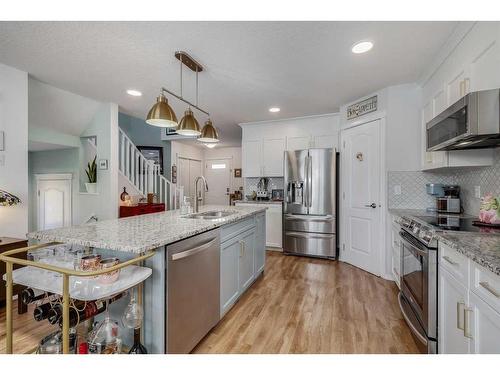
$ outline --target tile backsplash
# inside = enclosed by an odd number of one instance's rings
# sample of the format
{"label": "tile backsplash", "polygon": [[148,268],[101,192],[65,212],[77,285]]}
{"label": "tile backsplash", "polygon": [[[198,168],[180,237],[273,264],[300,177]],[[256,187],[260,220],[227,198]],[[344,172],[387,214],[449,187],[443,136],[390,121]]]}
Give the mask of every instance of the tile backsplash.
{"label": "tile backsplash", "polygon": [[[253,177],[249,178],[245,178],[244,189],[245,194],[249,194],[253,191],[257,191],[257,185],[260,179],[260,177]],[[270,194],[272,190],[273,189],[283,189],[284,183],[284,178],[282,177],[268,177],[269,181],[268,182],[268,190]]]}
{"label": "tile backsplash", "polygon": [[[480,199],[474,197],[474,186],[480,186],[481,197],[490,192],[496,196],[500,196],[500,149],[494,151],[494,162],[492,166],[488,167],[464,168],[453,168],[445,171],[427,172],[402,172],[392,171],[388,173],[388,208],[411,208],[420,209],[434,206],[434,198],[426,193],[425,184],[430,183],[456,184],[460,186],[461,190],[460,194],[464,211],[475,216],[478,212],[480,204]],[[401,195],[395,195],[395,186],[401,186]]]}

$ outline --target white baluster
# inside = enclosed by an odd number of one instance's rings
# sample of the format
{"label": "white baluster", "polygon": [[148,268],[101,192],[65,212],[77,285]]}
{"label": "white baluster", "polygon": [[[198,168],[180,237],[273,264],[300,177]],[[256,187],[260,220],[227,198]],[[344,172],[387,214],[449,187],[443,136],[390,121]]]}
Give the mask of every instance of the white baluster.
{"label": "white baluster", "polygon": [[125,172],[124,169],[124,155],[125,139],[122,133],[122,140],[120,150],[120,156],[121,154],[120,163],[120,168],[123,174]]}

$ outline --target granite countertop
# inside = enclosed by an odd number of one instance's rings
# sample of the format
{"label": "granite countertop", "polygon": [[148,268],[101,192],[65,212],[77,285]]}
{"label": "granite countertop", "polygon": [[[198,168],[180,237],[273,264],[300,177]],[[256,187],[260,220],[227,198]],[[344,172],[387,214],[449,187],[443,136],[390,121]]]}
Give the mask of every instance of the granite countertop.
{"label": "granite countertop", "polygon": [[[438,242],[442,242],[469,258],[473,261],[500,276],[500,234],[487,233],[487,227],[484,233],[478,232],[435,231],[434,232]],[[432,216],[432,213],[424,210],[389,209],[390,213],[397,216],[407,216],[420,222],[417,216]],[[469,215],[460,215],[463,217],[473,217]]]}
{"label": "granite countertop", "polygon": [[156,213],[118,219],[105,220],[94,223],[28,233],[27,238],[48,242],[53,241],[105,249],[136,253],[142,253],[165,245],[245,218],[266,210],[265,206],[259,207],[242,207],[215,205],[209,205],[200,207],[200,212],[216,210],[234,211],[234,214],[214,220],[183,218],[179,210],[173,210]]}
{"label": "granite countertop", "polygon": [[280,205],[284,202],[283,201],[279,201],[267,200],[268,201],[262,200],[235,200],[234,203],[253,204],[269,204]]}

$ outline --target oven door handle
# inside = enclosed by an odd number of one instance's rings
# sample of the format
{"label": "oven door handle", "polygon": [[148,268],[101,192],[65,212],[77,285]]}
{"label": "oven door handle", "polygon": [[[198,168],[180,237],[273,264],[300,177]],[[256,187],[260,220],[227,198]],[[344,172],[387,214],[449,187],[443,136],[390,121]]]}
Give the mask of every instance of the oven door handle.
{"label": "oven door handle", "polygon": [[423,336],[413,324],[410,319],[407,315],[402,305],[401,299],[402,297],[400,293],[398,296],[398,301],[400,308],[401,311],[404,318],[409,327],[415,335],[423,344],[427,346],[428,342],[428,339]]}
{"label": "oven door handle", "polygon": [[418,253],[419,255],[426,256],[428,255],[427,248],[423,245],[416,243],[416,240],[412,239],[410,235],[403,231],[401,231],[400,234],[402,241],[408,245]]}

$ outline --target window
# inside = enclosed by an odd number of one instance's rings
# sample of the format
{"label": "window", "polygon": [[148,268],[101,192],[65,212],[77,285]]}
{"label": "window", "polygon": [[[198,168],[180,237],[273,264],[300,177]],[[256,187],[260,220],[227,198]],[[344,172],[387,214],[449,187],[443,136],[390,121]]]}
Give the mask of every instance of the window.
{"label": "window", "polygon": [[226,168],[226,164],[212,164],[211,167],[213,169],[224,169]]}

